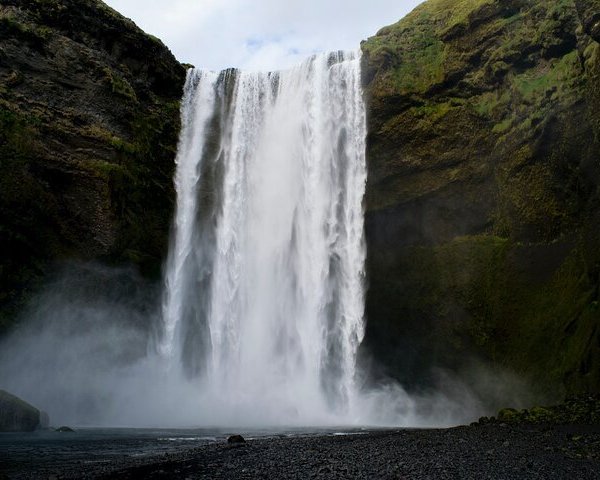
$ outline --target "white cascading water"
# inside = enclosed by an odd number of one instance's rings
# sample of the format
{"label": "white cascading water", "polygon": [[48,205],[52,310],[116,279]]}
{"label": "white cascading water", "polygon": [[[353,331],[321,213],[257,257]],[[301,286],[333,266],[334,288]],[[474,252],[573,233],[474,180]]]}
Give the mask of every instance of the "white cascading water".
{"label": "white cascading water", "polygon": [[182,107],[182,127],[176,172],[177,210],[166,279],[167,286],[163,310],[165,328],[161,350],[187,377],[202,384],[199,407],[213,411],[215,424],[222,416],[243,418],[248,415],[279,423],[350,422],[358,407],[355,373],[357,350],[364,333],[364,265],[365,261],[363,199],[366,181],[365,143],[366,127],[359,53],[337,53],[314,56],[296,68],[278,73],[248,73],[231,70],[217,73],[189,70]]}

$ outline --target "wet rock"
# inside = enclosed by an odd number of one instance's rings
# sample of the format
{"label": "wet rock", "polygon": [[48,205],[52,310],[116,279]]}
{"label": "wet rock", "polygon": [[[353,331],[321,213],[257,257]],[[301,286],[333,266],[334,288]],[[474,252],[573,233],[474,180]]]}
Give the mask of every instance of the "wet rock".
{"label": "wet rock", "polygon": [[74,433],[75,431],[71,428],[67,426],[61,426],[55,430],[56,432],[67,433]]}
{"label": "wet rock", "polygon": [[502,421],[508,424],[567,424],[596,425],[600,424],[600,396],[580,396],[578,397],[572,397],[557,405],[549,406],[536,406],[529,409],[518,410],[511,408],[505,408],[498,413],[498,421]]}
{"label": "wet rock", "polygon": [[38,428],[40,421],[40,412],[33,406],[21,399],[5,391],[0,390],[0,432],[31,432]]}
{"label": "wet rock", "polygon": [[510,408],[507,408],[500,410],[498,414],[498,420],[501,421],[506,422],[510,422],[514,420],[518,416],[518,412],[516,409]]}
{"label": "wet rock", "polygon": [[489,417],[485,416],[481,417],[480,417],[478,421],[478,425],[486,425],[490,423],[491,423],[491,419]]}
{"label": "wet rock", "polygon": [[245,444],[246,442],[242,435],[233,435],[229,437],[228,436],[227,443],[230,444]]}

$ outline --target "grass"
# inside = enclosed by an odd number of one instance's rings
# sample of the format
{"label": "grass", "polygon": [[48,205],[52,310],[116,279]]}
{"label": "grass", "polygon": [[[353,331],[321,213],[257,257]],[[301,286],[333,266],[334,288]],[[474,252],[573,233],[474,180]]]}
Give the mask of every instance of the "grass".
{"label": "grass", "polygon": [[550,62],[545,70],[533,70],[514,77],[513,84],[516,90],[520,95],[523,101],[531,103],[536,103],[553,96],[562,94],[578,80],[573,73],[580,71],[578,51],[573,51],[566,55]]}
{"label": "grass", "polygon": [[468,25],[472,14],[481,8],[492,3],[492,0],[429,0],[418,7],[398,23],[384,28],[374,37],[363,43],[363,49],[373,63],[391,63],[393,67],[380,86],[383,91],[392,91],[402,94],[427,92],[432,87],[444,81],[446,72],[447,48],[443,38],[448,31],[461,25]]}

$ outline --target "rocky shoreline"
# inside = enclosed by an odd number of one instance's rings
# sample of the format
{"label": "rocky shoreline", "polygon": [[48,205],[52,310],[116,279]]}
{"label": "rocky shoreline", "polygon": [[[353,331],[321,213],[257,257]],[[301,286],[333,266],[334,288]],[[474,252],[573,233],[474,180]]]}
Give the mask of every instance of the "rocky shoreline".
{"label": "rocky shoreline", "polygon": [[16,479],[37,478],[69,479],[176,479],[267,478],[301,479],[310,478],[367,478],[504,479],[553,479],[562,478],[595,479],[600,477],[600,426],[580,425],[514,425],[502,423],[475,426],[425,430],[390,430],[344,435],[306,436],[286,438],[266,438],[251,440],[244,444],[228,444],[223,441],[213,444],[183,448],[172,453],[142,458],[121,458],[112,462],[82,466],[81,462],[56,465],[52,471],[36,469],[34,464],[28,471],[10,472],[4,478]]}
{"label": "rocky shoreline", "polygon": [[[279,478],[293,479],[316,478],[386,478],[434,478],[438,479],[475,478],[505,479],[526,478],[552,479],[561,478],[595,479],[600,476],[600,428],[571,426],[559,427],[511,427],[506,424],[489,427],[461,427],[445,430],[411,430],[328,437],[256,440],[243,447],[233,448],[220,444],[189,452],[157,463],[134,467],[118,472],[118,477],[124,479],[156,479]],[[98,478],[114,478],[112,473]]]}

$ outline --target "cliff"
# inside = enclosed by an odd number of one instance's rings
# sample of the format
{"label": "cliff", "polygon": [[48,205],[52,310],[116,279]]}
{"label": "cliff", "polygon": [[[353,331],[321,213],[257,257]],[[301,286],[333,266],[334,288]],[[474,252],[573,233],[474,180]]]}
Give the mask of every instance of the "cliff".
{"label": "cliff", "polygon": [[23,400],[3,390],[0,390],[0,432],[31,432],[42,427],[42,413],[34,407]]}
{"label": "cliff", "polygon": [[[384,29],[363,44],[365,84],[369,103],[367,226],[369,284],[366,348],[387,366],[388,373],[414,388],[429,384],[434,367],[461,370],[481,361],[513,371],[537,386],[540,396],[559,397],[567,393],[600,392],[600,0],[429,0],[399,22]],[[0,331],[7,326],[36,284],[56,262],[69,258],[135,264],[148,276],[157,276],[166,251],[174,198],[172,178],[179,123],[178,109],[185,72],[165,46],[98,0],[0,0]]]}
{"label": "cliff", "polygon": [[389,367],[388,371],[408,384],[427,384],[433,366],[459,370],[482,360],[518,373],[536,386],[539,395],[550,397],[600,390],[600,136],[600,2],[588,0],[429,0],[396,24],[385,28],[362,45],[365,61],[365,82],[370,101],[369,110],[367,213],[368,264],[369,272],[367,347]]}
{"label": "cliff", "polygon": [[150,275],[158,273],[167,248],[169,226],[174,204],[172,177],[179,124],[179,104],[186,71],[160,41],[144,33],[133,24],[98,0],[0,0],[0,220],[0,330],[9,323],[39,279],[43,278],[53,263],[65,258],[96,259],[118,263],[133,263]]}

